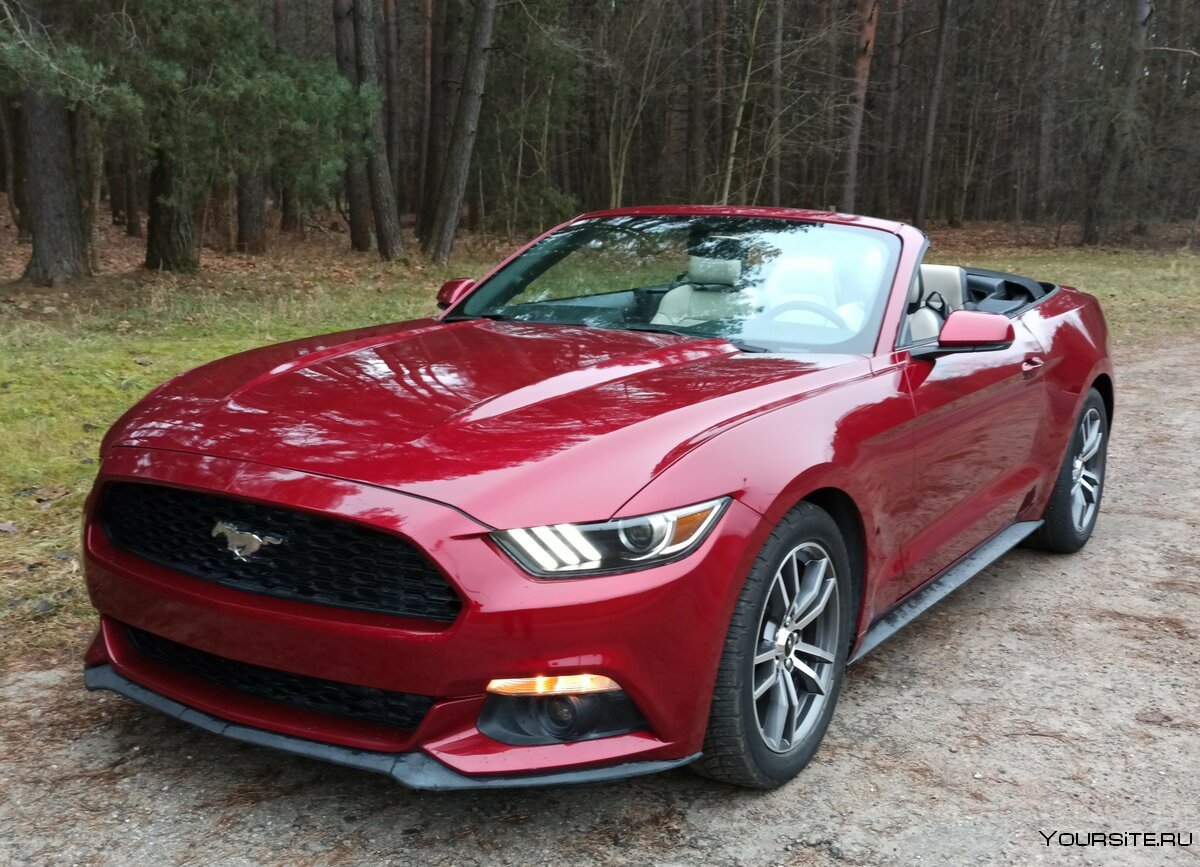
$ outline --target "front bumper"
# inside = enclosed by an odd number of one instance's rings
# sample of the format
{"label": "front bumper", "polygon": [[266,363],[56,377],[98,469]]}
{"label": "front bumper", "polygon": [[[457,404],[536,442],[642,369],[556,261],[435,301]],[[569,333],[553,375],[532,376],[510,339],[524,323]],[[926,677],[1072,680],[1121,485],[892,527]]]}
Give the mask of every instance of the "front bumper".
{"label": "front bumper", "polygon": [[[758,515],[735,501],[698,552],[679,562],[637,573],[571,580],[537,580],[526,575],[486,538],[488,528],[444,505],[369,486],[261,465],[164,451],[117,448],[106,458],[97,487],[115,478],[188,487],[359,521],[406,537],[437,565],[465,602],[456,622],[444,624],[315,605],[236,590],[176,573],[113,548],[90,514],[85,524],[85,571],[93,603],[102,615],[100,633],[88,654],[88,686],[115,691],[226,736],[389,774],[410,786],[433,788],[585,782],[648,773],[687,763],[699,754],[707,722],[709,701],[729,616],[746,568],[746,543],[758,527]],[[481,734],[476,725],[489,679],[568,674],[585,671],[610,676],[621,684],[646,718],[648,730],[585,741],[542,745],[506,745]],[[403,731],[272,702],[229,690],[139,657],[124,637],[125,624],[229,659],[317,678],[433,697],[435,703],[415,730]]]}
{"label": "front bumper", "polygon": [[456,790],[490,788],[508,788],[597,783],[656,773],[685,765],[699,757],[699,753],[681,759],[633,762],[597,768],[504,776],[466,776],[419,752],[393,754],[364,751],[285,735],[232,723],[198,711],[153,692],[118,674],[111,665],[100,665],[85,669],[85,685],[88,690],[107,690],[117,693],[203,730],[248,743],[345,766],[387,775],[409,788],[428,790]]}

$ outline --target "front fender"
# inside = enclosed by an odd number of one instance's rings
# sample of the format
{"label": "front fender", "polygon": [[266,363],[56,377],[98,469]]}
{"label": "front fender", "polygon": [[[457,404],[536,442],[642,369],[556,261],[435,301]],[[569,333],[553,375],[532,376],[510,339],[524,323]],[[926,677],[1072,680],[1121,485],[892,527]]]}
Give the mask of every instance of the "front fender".
{"label": "front fender", "polygon": [[655,512],[728,494],[763,517],[753,532],[744,539],[745,550],[737,580],[732,582],[720,616],[728,618],[746,575],[772,529],[798,502],[815,491],[830,488],[843,492],[857,505],[864,538],[861,624],[874,617],[876,589],[903,573],[902,545],[894,515],[903,509],[912,481],[910,426],[913,416],[912,400],[901,389],[901,373],[893,368],[872,375],[847,378],[836,386],[815,393],[797,394],[794,400],[724,431],[671,464],[618,510],[617,517]]}

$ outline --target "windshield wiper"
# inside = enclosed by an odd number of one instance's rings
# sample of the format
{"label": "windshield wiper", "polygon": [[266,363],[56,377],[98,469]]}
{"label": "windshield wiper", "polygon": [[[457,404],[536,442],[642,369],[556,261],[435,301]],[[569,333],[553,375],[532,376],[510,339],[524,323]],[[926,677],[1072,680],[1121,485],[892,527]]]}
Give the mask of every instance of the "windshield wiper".
{"label": "windshield wiper", "polygon": [[443,319],[444,322],[451,322],[466,321],[480,319],[487,319],[497,321],[517,321],[519,318],[511,314],[495,312],[485,312],[476,314],[460,314]]}
{"label": "windshield wiper", "polygon": [[649,324],[628,323],[618,326],[613,326],[620,330],[626,330],[669,334],[697,339],[722,339],[736,347],[740,351],[750,353],[763,353],[772,351],[767,348],[743,341],[737,338],[732,338],[715,335],[700,334],[669,326]]}
{"label": "windshield wiper", "polygon": [[736,347],[740,351],[750,353],[769,353],[770,349],[733,338],[712,335],[700,334],[669,326],[634,323],[619,325],[597,325],[585,322],[532,320],[500,312],[484,312],[476,314],[460,314],[445,318],[443,322],[455,322],[482,319],[497,321],[515,321],[539,324],[593,328],[597,327],[623,330],[670,334],[695,339],[722,339]]}

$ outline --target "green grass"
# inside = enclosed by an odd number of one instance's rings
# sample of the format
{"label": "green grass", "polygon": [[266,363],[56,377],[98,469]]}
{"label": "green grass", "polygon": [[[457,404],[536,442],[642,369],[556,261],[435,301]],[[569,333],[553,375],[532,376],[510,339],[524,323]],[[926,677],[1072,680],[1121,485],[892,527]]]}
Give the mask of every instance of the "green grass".
{"label": "green grass", "polygon": [[[475,250],[449,270],[421,263],[386,265],[318,244],[279,252],[264,260],[222,258],[191,278],[127,272],[96,278],[63,294],[16,285],[0,288],[0,662],[83,646],[93,621],[77,566],[78,513],[94,476],[99,439],[121,413],[154,385],[201,362],[257,345],[308,335],[431,314],[436,287],[449,276],[480,274],[502,251],[494,249]],[[1200,258],[1191,254],[1008,249],[941,256],[936,258],[1013,271],[1086,289],[1102,299],[1118,346],[1166,340],[1200,332]]]}

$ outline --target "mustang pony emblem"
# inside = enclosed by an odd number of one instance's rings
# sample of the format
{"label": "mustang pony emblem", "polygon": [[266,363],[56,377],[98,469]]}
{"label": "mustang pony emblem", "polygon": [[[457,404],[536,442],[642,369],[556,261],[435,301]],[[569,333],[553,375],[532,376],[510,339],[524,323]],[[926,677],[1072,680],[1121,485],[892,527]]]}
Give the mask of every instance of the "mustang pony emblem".
{"label": "mustang pony emblem", "polygon": [[227,544],[227,550],[231,552],[237,560],[245,562],[265,545],[277,545],[282,543],[283,539],[276,535],[258,535],[252,532],[242,530],[225,521],[219,521],[212,529],[211,537],[225,536]]}

